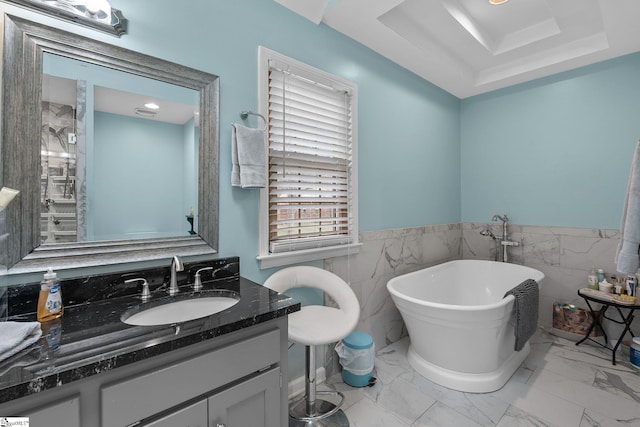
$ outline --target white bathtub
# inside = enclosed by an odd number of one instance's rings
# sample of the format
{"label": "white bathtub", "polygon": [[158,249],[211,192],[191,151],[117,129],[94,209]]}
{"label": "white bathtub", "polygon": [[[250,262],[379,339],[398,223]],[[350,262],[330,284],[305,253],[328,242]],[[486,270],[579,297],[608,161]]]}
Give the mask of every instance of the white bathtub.
{"label": "white bathtub", "polygon": [[476,260],[460,260],[445,263],[394,278],[388,282],[387,287],[406,325],[411,343],[407,358],[414,369],[429,380],[452,389],[468,392],[489,392],[501,388],[525,359],[530,350],[529,342],[519,353],[514,350],[514,296],[503,297],[504,293],[527,279],[534,279],[540,284],[545,274],[529,267],[506,263]]}

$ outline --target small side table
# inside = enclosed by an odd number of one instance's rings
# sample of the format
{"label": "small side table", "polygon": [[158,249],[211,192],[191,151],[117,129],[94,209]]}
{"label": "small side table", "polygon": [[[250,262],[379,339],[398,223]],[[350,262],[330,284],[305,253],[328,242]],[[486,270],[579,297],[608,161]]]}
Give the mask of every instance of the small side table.
{"label": "small side table", "polygon": [[[578,295],[584,299],[590,311],[593,320],[584,338],[574,344],[578,345],[588,339],[599,345],[608,349],[612,350],[612,365],[616,365],[616,352],[624,337],[627,331],[634,337],[636,336],[631,329],[631,324],[634,318],[634,311],[640,309],[640,305],[637,298],[635,305],[624,304],[614,300],[612,294],[608,294],[586,288],[578,290]],[[616,343],[612,349],[608,345],[608,339],[600,321],[600,316],[615,323],[625,325],[625,326]],[[589,337],[590,333],[597,327],[604,333],[605,345]],[[612,306],[617,312],[622,320],[614,319],[606,315],[607,310]],[[602,304],[601,310],[596,310],[592,307],[591,302]],[[625,315],[624,310],[627,310]]]}

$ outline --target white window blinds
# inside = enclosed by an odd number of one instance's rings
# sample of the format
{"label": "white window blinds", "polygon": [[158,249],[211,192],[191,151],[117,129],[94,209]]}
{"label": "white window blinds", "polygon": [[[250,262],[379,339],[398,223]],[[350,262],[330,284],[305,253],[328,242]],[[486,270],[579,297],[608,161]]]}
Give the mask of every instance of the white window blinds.
{"label": "white window blinds", "polygon": [[277,63],[270,61],[268,76],[269,169],[268,205],[269,253],[277,253],[349,244],[355,242],[354,215],[353,163],[352,96],[348,88],[331,84],[324,79],[314,79],[313,74],[296,72],[289,67],[279,67]]}

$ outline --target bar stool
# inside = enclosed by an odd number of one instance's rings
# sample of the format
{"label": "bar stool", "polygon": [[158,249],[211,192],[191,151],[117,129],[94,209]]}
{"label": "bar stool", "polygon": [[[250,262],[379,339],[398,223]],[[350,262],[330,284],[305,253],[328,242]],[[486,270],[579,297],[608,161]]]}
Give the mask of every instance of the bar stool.
{"label": "bar stool", "polygon": [[[290,403],[289,411],[289,427],[306,426],[350,426],[347,417],[340,408],[344,400],[343,394],[339,392],[316,392],[316,371],[315,346],[336,342],[347,336],[355,329],[360,313],[359,302],[348,284],[335,274],[319,268],[307,266],[297,266],[283,269],[275,273],[265,281],[264,286],[281,293],[293,288],[317,288],[328,294],[338,306],[338,308],[316,305],[303,306],[300,311],[289,315],[288,338],[290,342],[305,345],[305,396]],[[339,402],[335,404],[329,401],[316,397],[324,395],[339,396]]]}

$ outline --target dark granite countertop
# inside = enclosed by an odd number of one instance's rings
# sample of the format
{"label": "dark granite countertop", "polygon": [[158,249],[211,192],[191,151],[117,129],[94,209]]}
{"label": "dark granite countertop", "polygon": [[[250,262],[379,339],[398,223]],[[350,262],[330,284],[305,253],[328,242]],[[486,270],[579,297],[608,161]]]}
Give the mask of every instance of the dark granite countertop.
{"label": "dark granite countertop", "polygon": [[[133,310],[142,303],[135,288],[125,295],[101,299],[77,298],[78,292],[69,292],[73,297],[65,297],[65,282],[62,287],[65,300],[65,311],[61,319],[56,323],[43,324],[43,336],[38,342],[6,360],[0,362],[0,403],[5,402],[56,387],[190,345],[207,340],[298,311],[301,305],[287,297],[237,275],[238,265],[236,272],[216,279],[213,274],[208,281],[203,281],[204,288],[202,293],[194,293],[189,282],[189,273],[184,276],[179,295],[205,296],[220,289],[236,292],[241,296],[237,304],[217,314],[175,325],[153,326],[130,326],[121,321],[122,314],[128,310]],[[153,300],[144,304],[158,304],[170,299],[161,285],[154,287],[151,279]],[[8,321],[37,321],[33,311],[9,314]],[[157,281],[161,284],[165,277],[163,272]],[[142,277],[149,276],[144,272],[136,272]],[[8,304],[12,307],[11,295]]]}

